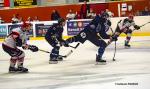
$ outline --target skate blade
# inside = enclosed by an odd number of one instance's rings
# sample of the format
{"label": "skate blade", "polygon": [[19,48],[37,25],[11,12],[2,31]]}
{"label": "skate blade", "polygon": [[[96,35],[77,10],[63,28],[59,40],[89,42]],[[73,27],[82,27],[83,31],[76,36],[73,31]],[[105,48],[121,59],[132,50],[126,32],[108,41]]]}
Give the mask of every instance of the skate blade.
{"label": "skate blade", "polygon": [[17,71],[19,72],[15,72],[18,73],[29,73],[29,71]]}
{"label": "skate blade", "polygon": [[63,61],[63,59],[57,59],[57,61]]}
{"label": "skate blade", "polygon": [[22,71],[10,72],[11,71],[7,72],[10,74],[14,74],[25,73],[29,73],[29,71]]}
{"label": "skate blade", "polygon": [[49,61],[49,64],[57,64],[59,62],[57,61]]}
{"label": "skate blade", "polygon": [[108,63],[104,62],[96,62],[95,66],[96,65],[106,65]]}
{"label": "skate blade", "polygon": [[10,71],[7,73],[16,73],[18,71]]}
{"label": "skate blade", "polygon": [[125,46],[125,49],[130,49],[132,47]]}

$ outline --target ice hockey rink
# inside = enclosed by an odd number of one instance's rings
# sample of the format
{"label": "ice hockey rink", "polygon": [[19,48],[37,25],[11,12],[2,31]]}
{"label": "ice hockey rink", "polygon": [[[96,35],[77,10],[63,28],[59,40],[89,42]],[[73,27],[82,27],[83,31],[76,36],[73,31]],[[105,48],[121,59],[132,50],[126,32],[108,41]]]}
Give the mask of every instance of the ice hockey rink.
{"label": "ice hockey rink", "polygon": [[[76,49],[62,47],[60,51],[60,54],[65,55],[68,51],[72,49],[73,53],[67,58],[57,64],[49,64],[48,62],[49,58],[49,54],[47,53],[42,52],[38,51],[39,52],[34,53],[28,50],[25,51],[26,54],[25,61],[24,65],[29,69],[29,73],[24,73],[20,74],[18,73],[14,74],[10,74],[8,73],[9,61],[9,55],[8,55],[2,50],[0,41],[0,89],[150,89],[150,37],[132,37],[131,44],[132,47],[129,49],[125,49],[124,46],[124,41],[125,37],[120,37],[118,41],[117,42],[117,46],[116,61],[112,61],[112,59],[114,52],[114,43],[109,46],[106,50],[104,55],[103,58],[107,60],[107,64],[105,65],[95,65],[95,57],[98,48],[89,42],[88,41],[84,44],[80,44],[80,46]],[[44,40],[39,40],[37,41],[33,40],[29,42],[29,44],[33,44],[37,46],[41,49],[43,49],[49,51],[52,49],[50,45]],[[72,46],[73,46],[77,43],[73,43]]]}

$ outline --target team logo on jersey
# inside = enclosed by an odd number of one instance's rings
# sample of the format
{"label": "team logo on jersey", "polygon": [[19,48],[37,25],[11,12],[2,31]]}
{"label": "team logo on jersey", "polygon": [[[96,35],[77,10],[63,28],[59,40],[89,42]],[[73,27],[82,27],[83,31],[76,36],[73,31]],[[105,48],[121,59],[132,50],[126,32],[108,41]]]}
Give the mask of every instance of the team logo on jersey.
{"label": "team logo on jersey", "polygon": [[86,33],[83,32],[79,35],[83,38],[86,38]]}

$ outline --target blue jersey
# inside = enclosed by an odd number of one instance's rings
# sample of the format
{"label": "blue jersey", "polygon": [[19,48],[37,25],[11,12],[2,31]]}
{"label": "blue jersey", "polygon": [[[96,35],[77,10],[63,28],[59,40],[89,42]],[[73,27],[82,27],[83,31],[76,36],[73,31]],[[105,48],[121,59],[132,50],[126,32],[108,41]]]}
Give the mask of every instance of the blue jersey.
{"label": "blue jersey", "polygon": [[109,34],[108,36],[107,33],[106,33],[111,25],[111,24],[110,20],[108,20],[98,15],[89,23],[90,24],[86,26],[85,29],[87,29],[91,31],[92,32],[99,33],[100,34],[102,38],[109,38]]}
{"label": "blue jersey", "polygon": [[51,40],[55,40],[62,41],[63,39],[62,38],[62,34],[64,29],[62,28],[64,27],[58,24],[55,24],[51,26],[48,30],[45,36],[45,38]]}

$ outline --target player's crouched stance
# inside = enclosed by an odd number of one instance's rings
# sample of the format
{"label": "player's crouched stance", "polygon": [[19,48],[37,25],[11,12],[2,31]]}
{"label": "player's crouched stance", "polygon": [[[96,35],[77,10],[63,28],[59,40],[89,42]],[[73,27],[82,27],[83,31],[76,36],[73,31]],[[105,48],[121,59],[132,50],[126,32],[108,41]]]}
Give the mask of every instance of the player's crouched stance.
{"label": "player's crouched stance", "polygon": [[124,43],[125,48],[130,48],[130,45],[129,44],[133,30],[132,30],[129,28],[133,26],[135,30],[139,30],[140,28],[140,26],[136,25],[134,21],[134,16],[131,14],[128,16],[129,17],[119,21],[116,28],[115,33],[113,34],[108,42],[108,46],[112,41],[117,41],[117,39],[121,33],[125,33],[127,36],[126,35],[125,45]]}
{"label": "player's crouched stance", "polygon": [[[38,51],[38,48],[37,47],[32,45],[28,45],[26,41],[27,41],[28,38],[27,33],[30,29],[31,28],[31,24],[29,23],[23,23],[22,27],[21,28],[17,28],[13,29],[11,33],[7,36],[2,44],[2,46],[3,50],[11,56],[10,60],[9,73],[17,73],[15,72],[19,73],[17,72],[21,73],[25,73],[28,72],[28,69],[24,67],[23,66],[25,54],[22,50],[21,50],[16,47],[22,47],[24,49],[29,49],[34,52]],[[16,65],[17,63],[17,67],[15,67]]]}
{"label": "player's crouched stance", "polygon": [[62,61],[63,59],[63,58],[60,54],[59,56],[59,52],[60,46],[65,45],[63,46],[68,47],[68,44],[62,39],[62,35],[64,28],[63,30],[63,26],[65,26],[65,19],[61,18],[59,20],[58,18],[58,23],[51,26],[48,30],[45,36],[46,41],[50,44],[53,48],[50,54],[50,56],[49,63],[52,64],[56,64],[59,62],[57,61]]}

